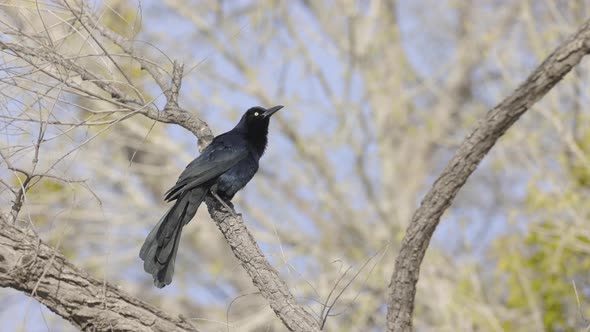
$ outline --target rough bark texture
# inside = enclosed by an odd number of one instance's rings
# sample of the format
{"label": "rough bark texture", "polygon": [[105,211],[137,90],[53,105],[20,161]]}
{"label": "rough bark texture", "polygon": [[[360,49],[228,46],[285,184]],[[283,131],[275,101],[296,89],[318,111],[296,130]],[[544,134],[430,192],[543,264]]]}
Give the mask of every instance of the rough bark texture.
{"label": "rough bark texture", "polygon": [[290,331],[319,331],[319,324],[310,313],[297,303],[287,286],[276,271],[266,259],[252,236],[249,232],[240,216],[235,217],[230,213],[226,212],[219,202],[212,198],[208,198],[206,202],[211,216],[225,237],[232,251],[252,280],[254,285],[259,289],[263,297],[268,300],[270,306]]}
{"label": "rough bark texture", "polygon": [[43,243],[33,234],[29,234],[18,228],[0,220],[0,287],[9,287],[24,292],[49,308],[53,312],[67,320],[83,331],[197,331],[192,325],[180,318],[174,318],[155,308],[127,294],[114,286],[92,277],[72,264],[59,252]]}
{"label": "rough bark texture", "polygon": [[505,100],[485,114],[474,131],[465,139],[451,160],[423,199],[420,206],[414,213],[401,246],[389,287],[390,289],[388,301],[387,326],[388,331],[411,331],[416,286],[419,276],[420,266],[434,231],[442,215],[471,174],[497,141],[515,121],[535,103],[539,100],[590,52],[590,21],[587,21],[577,32],[561,45]]}

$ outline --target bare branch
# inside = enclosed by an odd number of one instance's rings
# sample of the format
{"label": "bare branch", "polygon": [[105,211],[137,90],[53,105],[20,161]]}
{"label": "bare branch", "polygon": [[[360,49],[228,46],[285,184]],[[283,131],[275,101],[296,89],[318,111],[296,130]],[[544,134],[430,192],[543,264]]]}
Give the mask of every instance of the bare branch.
{"label": "bare branch", "polygon": [[[115,86],[83,67],[74,62],[73,60],[64,58],[50,49],[33,48],[0,41],[0,49],[13,52],[15,55],[31,62],[31,59],[40,59],[59,67],[62,67],[75,72],[80,76],[82,80],[90,82],[110,95],[111,98],[102,97],[91,91],[84,89],[79,85],[68,80],[57,77],[48,71],[40,68],[42,72],[55,79],[60,80],[69,87],[77,90],[91,96],[110,102],[117,106],[143,114],[150,118],[161,122],[178,124],[189,130],[199,138],[199,146],[201,150],[210,143],[213,136],[207,124],[196,116],[183,109],[168,103],[166,112],[160,112],[154,105],[146,104],[129,96]],[[180,85],[179,75],[173,81],[171,91],[175,91],[176,95],[172,94],[168,94],[171,101],[177,101],[177,96]],[[182,73],[182,65],[175,65],[175,73]],[[162,92],[167,93],[168,87]]]}
{"label": "bare branch", "polygon": [[463,142],[451,160],[442,172],[422,201],[420,207],[414,212],[395,264],[395,269],[391,278],[388,304],[387,325],[388,331],[411,331],[416,287],[419,276],[420,266],[429,244],[431,238],[442,215],[451,204],[454,198],[481,161],[499,139],[528,109],[548,92],[574,67],[590,52],[590,21],[587,21],[578,31],[556,49],[509,97],[485,114],[475,129]]}
{"label": "bare branch", "polygon": [[132,42],[103,25],[99,23],[97,18],[93,14],[87,6],[84,12],[80,11],[80,20],[88,23],[91,27],[95,29],[106,38],[121,48],[124,52],[133,57],[133,59],[139,62],[141,66],[141,68],[147,71],[163,91],[167,91],[169,82],[167,77],[165,71],[152,62],[145,59],[137,54]]}
{"label": "bare branch", "polygon": [[171,84],[170,88],[164,91],[165,95],[166,95],[168,104],[165,109],[170,108],[174,108],[174,107],[178,108],[178,100],[182,79],[184,67],[184,64],[174,61],[173,66],[173,72],[172,77]]}
{"label": "bare branch", "polygon": [[174,318],[155,308],[129,295],[113,285],[104,282],[94,278],[70,263],[61,253],[41,242],[36,235],[29,234],[5,222],[0,231],[0,287],[9,287],[21,291],[47,306],[51,310],[84,331],[198,331],[182,318]]}
{"label": "bare branch", "polygon": [[252,280],[253,284],[259,289],[263,297],[267,299],[271,307],[289,330],[294,331],[319,331],[319,324],[310,312],[298,304],[285,283],[280,277],[278,273],[270,264],[264,256],[253,237],[246,227],[241,217],[234,217],[230,212],[226,212],[217,200],[208,197],[206,201],[209,212],[226,239],[232,251]]}

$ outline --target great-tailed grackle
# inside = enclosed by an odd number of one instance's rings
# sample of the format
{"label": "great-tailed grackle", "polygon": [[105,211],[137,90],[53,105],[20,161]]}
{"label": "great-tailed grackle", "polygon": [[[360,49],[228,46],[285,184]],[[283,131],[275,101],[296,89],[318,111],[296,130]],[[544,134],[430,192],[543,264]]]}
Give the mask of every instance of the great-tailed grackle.
{"label": "great-tailed grackle", "polygon": [[247,110],[238,123],[233,129],[214,138],[211,144],[205,148],[201,154],[189,164],[181,174],[175,185],[165,194],[165,201],[175,201],[175,203],[161,219],[147,237],[140,251],[140,257],[144,262],[144,270],[152,275],[156,286],[161,288],[171,283],[174,270],[175,259],[183,226],[189,222],[195,215],[199,206],[210,192],[215,197],[227,208],[234,212],[225,202],[231,200],[237,192],[249,182],[258,170],[259,160],[265,151],[267,144],[268,129],[270,117],[284,106],[277,106],[267,109],[260,107],[253,107]]}

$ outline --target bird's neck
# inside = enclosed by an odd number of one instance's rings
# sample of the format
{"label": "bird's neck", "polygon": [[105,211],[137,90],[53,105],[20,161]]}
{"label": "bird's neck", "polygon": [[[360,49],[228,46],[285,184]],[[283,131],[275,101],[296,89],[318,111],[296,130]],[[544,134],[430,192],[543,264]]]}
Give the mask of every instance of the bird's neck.
{"label": "bird's neck", "polygon": [[263,155],[266,149],[268,141],[268,128],[261,128],[257,130],[247,130],[245,133],[247,140],[250,144],[252,148],[256,151],[259,157]]}
{"label": "bird's neck", "polygon": [[269,121],[258,123],[252,123],[248,124],[244,118],[236,125],[236,127],[232,130],[242,134],[245,138],[249,145],[258,155],[260,158],[264,153],[266,149],[268,141],[268,137]]}

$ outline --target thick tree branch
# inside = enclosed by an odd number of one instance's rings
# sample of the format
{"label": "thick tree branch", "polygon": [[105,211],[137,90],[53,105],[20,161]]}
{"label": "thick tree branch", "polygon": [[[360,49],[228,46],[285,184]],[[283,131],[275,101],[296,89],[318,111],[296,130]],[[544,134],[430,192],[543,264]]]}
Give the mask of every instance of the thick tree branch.
{"label": "thick tree branch", "polygon": [[474,131],[465,139],[453,157],[422,201],[420,206],[415,212],[409,225],[400,250],[391,279],[388,303],[387,324],[388,331],[411,331],[416,286],[419,276],[420,266],[434,231],[442,215],[471,174],[497,141],[516,120],[539,100],[590,52],[590,21],[587,21],[579,30],[562,44],[505,100],[485,114]]}
{"label": "thick tree branch", "polygon": [[318,321],[308,311],[297,303],[284,281],[280,277],[278,273],[268,262],[240,216],[236,217],[224,210],[223,206],[216,199],[209,197],[206,202],[210,214],[225,237],[232,251],[252,280],[254,285],[259,289],[262,296],[268,300],[271,307],[290,331],[319,331]]}
{"label": "thick tree branch", "polygon": [[0,221],[0,287],[8,287],[21,291],[37,300],[58,315],[69,321],[75,326],[85,331],[198,331],[182,318],[174,318],[159,310],[127,294],[116,287],[89,275],[69,262],[61,253],[45,244],[35,235],[26,233],[22,230],[4,221]]}

